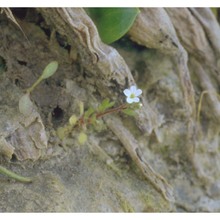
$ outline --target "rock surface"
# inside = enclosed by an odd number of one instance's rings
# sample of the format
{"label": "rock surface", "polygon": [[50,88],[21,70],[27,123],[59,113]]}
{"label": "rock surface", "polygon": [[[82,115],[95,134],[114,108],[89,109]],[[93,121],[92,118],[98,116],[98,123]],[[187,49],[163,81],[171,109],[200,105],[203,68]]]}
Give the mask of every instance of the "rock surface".
{"label": "rock surface", "polygon": [[[219,104],[218,97],[219,47],[217,42],[220,31],[215,19],[208,9],[174,9],[143,9],[139,25],[151,24],[153,29],[146,29],[144,33],[149,34],[146,40],[140,32],[138,37],[131,34],[135,27],[129,32],[130,37],[142,46],[131,41],[128,36],[109,46],[101,43],[96,28],[82,9],[23,9],[24,17],[17,19],[28,40],[24,36],[20,29],[2,14],[0,16],[1,28],[0,43],[0,114],[0,164],[24,176],[34,176],[34,183],[26,184],[16,182],[0,175],[0,211],[5,212],[163,212],[174,211],[195,212],[200,211],[215,212],[220,211],[219,177]],[[86,108],[99,103],[106,97],[115,100],[118,104],[124,101],[123,90],[134,82],[143,90],[142,101],[144,106],[135,118],[120,115],[116,119],[115,126],[109,123],[110,119],[104,120],[100,130],[89,132],[87,144],[82,146],[77,143],[77,130],[62,142],[56,135],[57,128],[66,124],[71,115],[79,113],[78,100],[83,102]],[[23,94],[23,90],[31,86],[39,76],[46,65],[53,60],[58,60],[59,68],[55,75],[40,84],[30,95],[36,109],[35,116],[29,119],[22,116],[18,108],[19,97]],[[173,189],[174,201],[168,200],[173,196],[166,194]],[[146,16],[147,11],[155,16]],[[71,25],[71,19],[78,21]],[[61,23],[56,23],[57,15]],[[66,26],[61,26],[66,18]],[[159,22],[163,16],[165,22]],[[40,125],[37,130],[34,124]],[[22,153],[18,151],[20,145]],[[212,25],[212,30],[207,23]],[[201,94],[203,98],[201,105]]]}

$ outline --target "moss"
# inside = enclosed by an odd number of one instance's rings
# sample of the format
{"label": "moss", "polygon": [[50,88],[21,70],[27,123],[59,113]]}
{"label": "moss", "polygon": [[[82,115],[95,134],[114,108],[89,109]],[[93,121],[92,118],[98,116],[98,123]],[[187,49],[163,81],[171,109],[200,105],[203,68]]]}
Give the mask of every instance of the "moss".
{"label": "moss", "polygon": [[135,212],[134,209],[129,202],[121,193],[117,191],[116,194],[118,201],[120,206],[124,212]]}
{"label": "moss", "polygon": [[141,198],[145,206],[143,212],[159,212],[168,211],[170,206],[170,205],[163,197],[155,196],[155,194],[143,192],[142,194],[141,192]]}

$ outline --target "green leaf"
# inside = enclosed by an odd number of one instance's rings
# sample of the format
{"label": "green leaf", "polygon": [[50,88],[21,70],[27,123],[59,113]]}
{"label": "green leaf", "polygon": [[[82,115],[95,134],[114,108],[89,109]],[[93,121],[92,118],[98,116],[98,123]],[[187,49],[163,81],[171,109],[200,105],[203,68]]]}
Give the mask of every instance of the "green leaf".
{"label": "green leaf", "polygon": [[58,68],[58,63],[57,61],[53,61],[51,62],[47,65],[43,71],[42,76],[41,74],[41,79],[45,79],[48,78],[54,74]]}
{"label": "green leaf", "polygon": [[107,106],[107,108],[110,108],[114,106],[115,102],[113,101],[111,102],[109,102]]}
{"label": "green leaf", "polygon": [[84,114],[84,118],[87,119],[96,111],[91,107],[89,107],[89,108]]}
{"label": "green leaf", "polygon": [[130,109],[124,109],[122,112],[130,116],[134,116],[136,113],[135,114],[134,110]]}
{"label": "green leaf", "polygon": [[91,120],[91,124],[95,126],[95,125],[97,121],[96,116],[97,115],[93,114],[90,119]]}
{"label": "green leaf", "polygon": [[117,40],[127,33],[133,24],[134,21],[136,17],[139,12],[139,8],[88,8],[86,10],[94,22],[98,30],[100,36],[103,42],[109,44]]}
{"label": "green leaf", "polygon": [[107,97],[106,100],[105,98],[99,106],[98,106],[97,110],[98,112],[102,112],[105,111],[106,107],[107,104],[108,106],[109,100]]}
{"label": "green leaf", "polygon": [[81,132],[78,137],[78,141],[80,145],[82,145],[86,143],[87,139],[87,135],[83,132]]}
{"label": "green leaf", "polygon": [[79,119],[75,116],[77,115],[72,115],[69,119],[69,124],[72,126],[74,126],[78,120]]}
{"label": "green leaf", "polygon": [[58,67],[58,63],[57,61],[53,61],[51,62],[46,66],[41,75],[30,88],[27,89],[28,94],[29,93],[31,93],[39,83],[43,80],[48,78],[53,75],[56,71]]}
{"label": "green leaf", "polygon": [[84,103],[80,101],[79,102],[79,107],[80,115],[81,117],[84,113]]}
{"label": "green leaf", "polygon": [[57,131],[57,135],[62,141],[68,134],[68,128],[66,127],[58,127]]}
{"label": "green leaf", "polygon": [[103,112],[107,109],[112,107],[113,105],[114,107],[115,102],[110,102],[109,98],[105,98],[107,99],[104,99],[100,105],[98,107],[97,111],[99,112]]}
{"label": "green leaf", "polygon": [[25,94],[20,98],[19,103],[19,110],[23,115],[28,116],[32,113],[34,106],[33,108],[33,104],[31,100],[30,99],[30,95],[31,94],[27,93]]}

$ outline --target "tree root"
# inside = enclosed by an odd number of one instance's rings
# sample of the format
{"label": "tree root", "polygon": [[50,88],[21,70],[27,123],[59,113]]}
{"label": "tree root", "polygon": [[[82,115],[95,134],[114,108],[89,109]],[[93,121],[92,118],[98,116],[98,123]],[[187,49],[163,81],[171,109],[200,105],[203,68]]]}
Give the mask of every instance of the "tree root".
{"label": "tree root", "polygon": [[117,118],[113,117],[112,117],[105,120],[108,126],[118,138],[121,142],[135,163],[140,169],[142,173],[153,185],[164,197],[168,201],[172,202],[174,201],[173,190],[172,188],[162,176],[155,172],[151,166],[146,162],[142,156],[142,154],[137,142],[134,137],[130,132],[130,131],[126,129],[123,125]]}

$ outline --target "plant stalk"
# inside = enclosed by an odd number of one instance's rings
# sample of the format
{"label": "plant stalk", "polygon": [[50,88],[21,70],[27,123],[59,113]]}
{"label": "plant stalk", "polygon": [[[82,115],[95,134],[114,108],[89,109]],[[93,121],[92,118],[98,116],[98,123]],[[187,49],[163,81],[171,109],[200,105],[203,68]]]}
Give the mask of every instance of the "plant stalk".
{"label": "plant stalk", "polygon": [[5,175],[15,180],[20,181],[18,182],[28,183],[32,182],[32,179],[28,177],[24,177],[17,174],[1,166],[0,167],[0,173]]}

